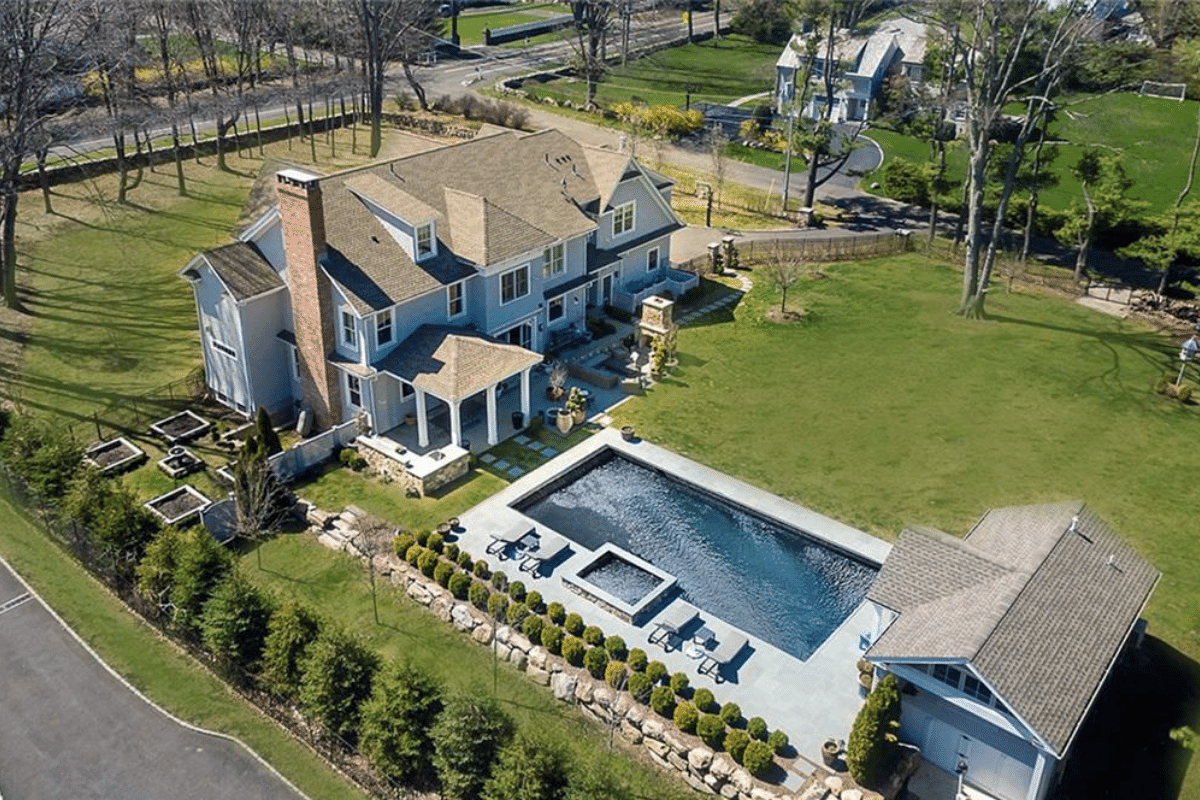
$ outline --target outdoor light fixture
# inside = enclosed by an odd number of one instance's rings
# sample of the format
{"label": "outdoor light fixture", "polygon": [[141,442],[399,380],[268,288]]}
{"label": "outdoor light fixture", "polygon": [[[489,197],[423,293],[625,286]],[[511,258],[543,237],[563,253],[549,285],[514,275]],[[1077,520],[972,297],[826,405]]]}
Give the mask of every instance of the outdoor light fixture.
{"label": "outdoor light fixture", "polygon": [[1200,343],[1197,342],[1196,336],[1194,335],[1183,343],[1179,354],[1179,358],[1181,362],[1180,370],[1176,382],[1177,387],[1181,383],[1186,366],[1189,361],[1194,360],[1200,348]]}

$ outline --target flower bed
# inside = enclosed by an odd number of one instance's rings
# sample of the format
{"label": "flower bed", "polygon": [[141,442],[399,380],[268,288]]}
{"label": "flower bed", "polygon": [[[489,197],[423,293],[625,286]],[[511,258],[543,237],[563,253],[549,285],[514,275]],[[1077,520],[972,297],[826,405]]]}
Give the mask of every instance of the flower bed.
{"label": "flower bed", "polygon": [[192,440],[206,433],[211,427],[211,423],[189,409],[185,410],[151,424],[150,429],[153,433],[161,437],[171,444],[175,444]]}
{"label": "flower bed", "polygon": [[139,447],[123,437],[100,442],[92,446],[85,452],[84,462],[101,470],[104,474],[116,473],[132,467],[146,458],[146,452]]}
{"label": "flower bed", "polygon": [[186,484],[148,501],[143,505],[160,518],[168,525],[177,525],[195,515],[208,506],[211,502],[204,494],[190,485]]}

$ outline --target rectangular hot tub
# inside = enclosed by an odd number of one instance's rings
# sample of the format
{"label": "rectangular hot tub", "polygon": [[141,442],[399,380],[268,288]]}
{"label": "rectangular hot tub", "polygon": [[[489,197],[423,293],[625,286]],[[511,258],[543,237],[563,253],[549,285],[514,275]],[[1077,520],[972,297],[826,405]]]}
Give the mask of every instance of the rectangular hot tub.
{"label": "rectangular hot tub", "polygon": [[637,625],[653,612],[665,596],[676,587],[675,577],[610,542],[603,545],[595,551],[592,557],[572,573],[563,576],[563,582],[570,590],[595,603],[624,621]]}

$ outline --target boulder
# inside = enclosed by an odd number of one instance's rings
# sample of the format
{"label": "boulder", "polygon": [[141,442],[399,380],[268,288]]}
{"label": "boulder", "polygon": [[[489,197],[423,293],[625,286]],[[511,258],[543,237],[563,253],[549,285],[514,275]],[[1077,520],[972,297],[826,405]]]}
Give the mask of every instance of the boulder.
{"label": "boulder", "polygon": [[803,788],[799,795],[796,796],[796,800],[821,800],[828,796],[828,792],[823,783],[818,780],[810,778]]}
{"label": "boulder", "polygon": [[451,619],[455,627],[461,630],[470,631],[476,627],[477,622],[470,612],[467,606],[462,604],[457,604],[452,608],[450,613]]}
{"label": "boulder", "polygon": [[422,605],[428,606],[432,599],[432,595],[420,582],[414,582],[408,586],[407,593],[410,598]]}
{"label": "boulder", "polygon": [[732,800],[738,796],[738,790],[732,783],[725,783],[720,787],[719,792],[720,795],[728,800]]}
{"label": "boulder", "polygon": [[477,626],[472,633],[472,638],[476,641],[482,644],[487,644],[491,642],[492,636],[492,629],[491,625],[485,623]]}
{"label": "boulder", "polygon": [[630,695],[623,692],[619,692],[612,707],[613,713],[620,717],[625,717],[631,706],[635,704]]}
{"label": "boulder", "polygon": [[732,760],[727,756],[722,754],[714,757],[709,768],[710,772],[720,778],[725,779],[729,778],[736,766]]}
{"label": "boulder", "polygon": [[749,794],[754,785],[752,777],[748,771],[740,767],[733,770],[729,778],[730,783],[741,793]]}
{"label": "boulder", "polygon": [[688,763],[691,768],[699,772],[704,772],[708,770],[712,762],[714,755],[713,751],[705,747],[695,747],[688,751],[687,756]]}
{"label": "boulder", "polygon": [[715,791],[710,787],[701,779],[690,773],[683,773],[684,780],[696,791],[705,794],[715,794]]}
{"label": "boulder", "polygon": [[750,795],[753,800],[778,800],[777,794],[756,786],[751,789]]}
{"label": "boulder", "polygon": [[503,662],[508,660],[512,650],[508,645],[494,643],[493,645],[495,649],[496,657]]}
{"label": "boulder", "polygon": [[555,698],[559,700],[568,702],[573,700],[577,684],[577,680],[575,676],[566,672],[559,672],[552,676],[550,685]]}
{"label": "boulder", "polygon": [[522,635],[514,632],[509,636],[509,645],[527,654],[533,646],[529,639]]}
{"label": "boulder", "polygon": [[686,755],[691,748],[691,744],[687,740],[684,735],[673,728],[664,730],[662,739],[667,744],[678,754],[682,756]]}
{"label": "boulder", "polygon": [[830,775],[824,781],[824,783],[829,792],[836,797],[840,797],[844,787],[844,781],[840,776],[834,775]]}
{"label": "boulder", "polygon": [[850,788],[843,791],[841,795],[841,800],[863,800],[863,791],[857,788]]}
{"label": "boulder", "polygon": [[503,625],[498,627],[495,634],[497,641],[503,644],[508,644],[513,633],[511,628],[507,625]]}
{"label": "boulder", "polygon": [[641,726],[642,733],[649,739],[662,740],[664,728],[663,723],[656,719],[645,719]]}
{"label": "boulder", "polygon": [[666,757],[668,762],[673,768],[682,773],[687,773],[687,762],[675,751],[668,752]]}
{"label": "boulder", "polygon": [[525,670],[528,659],[527,654],[518,648],[512,647],[509,656],[509,662],[518,670]]}
{"label": "boulder", "polygon": [[621,721],[620,726],[621,733],[625,739],[634,744],[640,744],[643,740],[643,736],[640,730],[626,719]]}
{"label": "boulder", "polygon": [[704,783],[712,790],[717,790],[725,783],[724,779],[710,772],[704,774],[703,779]]}
{"label": "boulder", "polygon": [[526,674],[530,676],[535,682],[543,686],[549,686],[551,678],[550,673],[543,669],[533,666],[531,663],[526,665]]}
{"label": "boulder", "polygon": [[528,652],[528,657],[530,666],[545,670],[548,653],[545,648],[538,646],[531,648]]}
{"label": "boulder", "polygon": [[431,611],[444,621],[449,622],[451,619],[451,612],[452,604],[446,597],[438,596],[433,599],[429,606]]}
{"label": "boulder", "polygon": [[646,718],[647,708],[637,703],[633,703],[628,709],[625,714],[626,719],[632,724],[640,729]]}
{"label": "boulder", "polygon": [[582,677],[576,686],[575,695],[577,700],[582,703],[587,704],[592,702],[594,687],[592,681],[586,677]]}
{"label": "boulder", "polygon": [[670,752],[670,748],[665,744],[659,741],[652,739],[644,739],[643,744],[648,751],[656,755],[661,759],[665,760],[666,756]]}
{"label": "boulder", "polygon": [[610,688],[605,685],[599,685],[594,688],[593,692],[592,701],[604,709],[608,709],[612,706],[614,692]]}

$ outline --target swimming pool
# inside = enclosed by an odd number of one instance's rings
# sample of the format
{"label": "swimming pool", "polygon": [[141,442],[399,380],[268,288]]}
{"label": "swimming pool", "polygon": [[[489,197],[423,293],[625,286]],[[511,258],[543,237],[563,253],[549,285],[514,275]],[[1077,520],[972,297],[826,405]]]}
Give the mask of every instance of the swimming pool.
{"label": "swimming pool", "polygon": [[702,491],[677,478],[605,448],[550,484],[513,504],[517,510],[593,551],[611,542],[675,576],[684,599],[711,614],[799,658],[807,659],[862,601],[878,569],[795,530]]}

